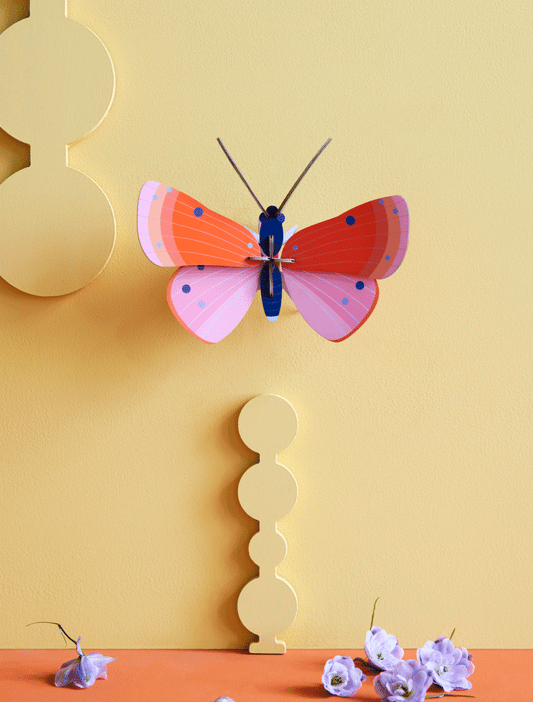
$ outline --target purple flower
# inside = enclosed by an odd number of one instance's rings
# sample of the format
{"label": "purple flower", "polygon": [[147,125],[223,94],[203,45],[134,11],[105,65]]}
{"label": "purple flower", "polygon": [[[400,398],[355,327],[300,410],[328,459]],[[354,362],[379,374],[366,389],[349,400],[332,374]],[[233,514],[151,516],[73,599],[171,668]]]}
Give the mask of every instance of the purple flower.
{"label": "purple flower", "polygon": [[473,672],[475,668],[471,661],[472,657],[464,647],[455,647],[449,638],[441,636],[434,641],[427,641],[423,647],[417,650],[417,660],[429,669],[432,675],[433,681],[447,692],[454,690],[462,690],[469,689],[473,686],[467,679]]}
{"label": "purple flower", "polygon": [[354,695],[361,686],[366,677],[359,668],[356,668],[352,658],[345,656],[335,656],[334,658],[327,661],[323,672],[322,681],[325,689],[331,694],[343,697],[350,697]]}
{"label": "purple flower", "polygon": [[369,660],[378,668],[382,670],[390,670],[403,658],[404,652],[398,645],[398,640],[392,635],[390,635],[383,629],[374,625],[366,635],[364,649]]}
{"label": "purple flower", "polygon": [[78,637],[76,649],[79,655],[78,658],[68,661],[62,665],[60,669],[55,676],[55,686],[62,687],[73,683],[76,687],[85,688],[93,685],[96,679],[100,677],[107,679],[106,669],[106,665],[117,659],[104,656],[99,653],[92,653],[87,656],[83,654],[80,642],[82,637]]}
{"label": "purple flower", "polygon": [[377,693],[381,698],[381,702],[402,702],[407,699],[411,702],[423,702],[427,689],[432,685],[432,679],[431,674],[426,667],[413,660],[402,660],[390,671],[380,673],[374,680],[374,686]]}

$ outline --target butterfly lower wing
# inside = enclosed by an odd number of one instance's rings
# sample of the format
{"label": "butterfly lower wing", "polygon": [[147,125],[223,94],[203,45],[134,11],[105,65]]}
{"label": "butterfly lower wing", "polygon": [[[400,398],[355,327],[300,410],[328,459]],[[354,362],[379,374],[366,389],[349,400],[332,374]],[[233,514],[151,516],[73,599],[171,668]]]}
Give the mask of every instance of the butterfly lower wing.
{"label": "butterfly lower wing", "polygon": [[299,311],[307,323],[320,335],[327,340],[339,342],[345,339],[356,331],[368,318],[376,305],[379,293],[376,280],[344,274],[301,271],[296,271],[291,267],[286,266],[283,270],[284,286]]}
{"label": "butterfly lower wing", "polygon": [[237,267],[249,267],[248,256],[261,256],[260,248],[255,234],[245,227],[207,208],[181,191],[154,181],[149,181],[143,185],[139,196],[138,209],[138,232],[141,245],[146,256],[158,266],[172,266],[207,265]]}
{"label": "butterfly lower wing", "polygon": [[290,264],[291,271],[315,271],[350,274],[367,278],[384,278],[389,276],[400,266],[405,254],[408,240],[409,218],[407,204],[401,196],[392,196],[374,200],[358,206],[332,219],[305,228],[294,234],[283,250],[282,256],[293,258],[295,263]]}
{"label": "butterfly lower wing", "polygon": [[259,286],[259,276],[260,268],[257,264],[248,268],[207,266],[188,266],[180,268],[171,279],[167,291],[167,301],[174,315],[186,329],[199,339],[208,343],[215,343],[226,337],[240,322],[249,308]]}

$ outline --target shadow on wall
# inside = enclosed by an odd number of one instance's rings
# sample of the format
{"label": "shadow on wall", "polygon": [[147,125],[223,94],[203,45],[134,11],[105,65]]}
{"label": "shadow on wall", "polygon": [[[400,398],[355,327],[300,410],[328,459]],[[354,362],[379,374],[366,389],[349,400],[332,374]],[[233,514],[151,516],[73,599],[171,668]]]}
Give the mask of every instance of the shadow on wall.
{"label": "shadow on wall", "polygon": [[0,0],[0,33],[16,22],[29,16],[30,12],[30,0]]}
{"label": "shadow on wall", "polygon": [[21,169],[30,166],[30,145],[20,141],[11,136],[0,127],[0,183],[2,183],[9,177]]}
{"label": "shadow on wall", "polygon": [[[3,130],[0,124],[0,184],[5,180],[19,170],[30,165],[30,147],[29,145],[14,138]],[[0,0],[0,34],[13,24],[29,16],[29,0]]]}
{"label": "shadow on wall", "polygon": [[237,520],[241,527],[238,532],[238,540],[227,555],[231,570],[236,574],[235,580],[221,589],[221,600],[218,610],[218,614],[224,627],[231,633],[234,647],[246,649],[256,637],[244,627],[237,613],[237,601],[242,588],[253,578],[258,576],[259,570],[249,557],[248,546],[249,542],[258,527],[258,523],[244,512],[238,500],[238,485],[242,475],[248,467],[257,461],[258,456],[244,445],[238,431],[238,419],[242,406],[224,418],[215,437],[222,455],[230,456],[236,452],[244,457],[237,470],[237,474],[220,492],[218,505],[215,506],[216,511],[220,511],[222,520]]}

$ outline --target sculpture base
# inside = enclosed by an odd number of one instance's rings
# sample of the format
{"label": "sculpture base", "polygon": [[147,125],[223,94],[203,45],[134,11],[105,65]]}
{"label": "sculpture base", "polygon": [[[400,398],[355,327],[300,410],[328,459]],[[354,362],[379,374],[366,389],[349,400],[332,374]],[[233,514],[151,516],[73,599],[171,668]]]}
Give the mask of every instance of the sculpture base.
{"label": "sculpture base", "polygon": [[275,640],[275,642],[265,641],[252,642],[249,647],[249,653],[254,654],[286,654],[286,647],[285,643]]}

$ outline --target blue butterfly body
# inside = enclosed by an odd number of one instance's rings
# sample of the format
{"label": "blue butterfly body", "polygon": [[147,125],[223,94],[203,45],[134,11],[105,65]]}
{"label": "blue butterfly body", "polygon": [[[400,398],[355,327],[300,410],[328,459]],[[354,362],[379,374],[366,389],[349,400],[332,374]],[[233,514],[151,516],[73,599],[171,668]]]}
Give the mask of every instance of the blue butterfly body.
{"label": "blue butterfly body", "polygon": [[278,212],[276,206],[269,206],[266,211],[266,215],[262,212],[259,218],[259,242],[262,252],[269,259],[263,264],[260,274],[260,287],[263,307],[265,314],[270,321],[275,321],[279,315],[281,305],[283,285],[281,273],[277,265],[273,262],[273,258],[278,254],[283,244],[284,235],[283,230],[284,215]]}

